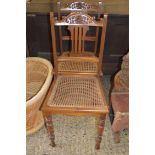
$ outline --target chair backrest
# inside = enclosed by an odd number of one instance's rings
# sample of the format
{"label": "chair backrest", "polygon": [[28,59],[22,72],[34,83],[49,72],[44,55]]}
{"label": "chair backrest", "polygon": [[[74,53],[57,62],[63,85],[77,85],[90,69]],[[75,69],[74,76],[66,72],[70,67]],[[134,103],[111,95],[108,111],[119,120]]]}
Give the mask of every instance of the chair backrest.
{"label": "chair backrest", "polygon": [[[88,14],[91,13],[91,14],[94,13],[99,20],[100,17],[103,13],[103,0],[90,1],[86,0],[74,0],[70,1],[62,0],[57,0],[57,7],[58,19],[61,20],[63,14],[67,15],[72,12],[83,12]],[[67,38],[63,38],[62,29],[63,28],[59,27],[59,31],[60,47],[61,51],[63,51],[63,41]],[[96,35],[94,39],[95,41],[95,52],[97,49],[98,38],[99,32],[99,28],[96,28]]]}
{"label": "chair backrest", "polygon": [[[52,39],[53,52],[55,67],[55,73],[57,74],[61,73],[62,74],[68,73],[66,74],[92,74],[101,75],[102,73],[102,62],[104,47],[106,29],[107,21],[107,15],[104,15],[104,18],[100,18],[99,20],[95,20],[95,17],[92,17],[85,13],[81,12],[71,12],[69,15],[65,16],[60,20],[54,17],[53,13],[51,11],[50,16],[51,29]],[[57,53],[56,36],[55,31],[55,27],[58,27],[56,26],[60,27],[67,26],[69,31],[70,31],[70,36],[63,36],[66,40],[70,40],[71,42],[71,50],[68,52],[63,52],[58,57]],[[94,27],[99,28],[101,29],[101,33],[99,45],[99,50],[98,55],[97,57],[96,53],[90,52],[85,50],[85,42],[88,41],[95,41],[96,37],[88,36],[86,34],[90,27]]]}

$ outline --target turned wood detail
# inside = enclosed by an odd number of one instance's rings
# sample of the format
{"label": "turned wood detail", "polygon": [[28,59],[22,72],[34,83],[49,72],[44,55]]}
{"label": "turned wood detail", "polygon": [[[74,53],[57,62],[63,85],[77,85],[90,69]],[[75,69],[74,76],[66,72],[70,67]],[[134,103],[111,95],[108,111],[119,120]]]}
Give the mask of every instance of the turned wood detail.
{"label": "turned wood detail", "polygon": [[55,141],[54,128],[52,120],[52,117],[50,116],[44,116],[45,123],[48,133],[49,137],[51,141],[51,146],[54,147],[56,146],[55,143],[54,139]]}
{"label": "turned wood detail", "polygon": [[129,53],[127,54],[123,57],[123,61],[121,66],[121,70],[117,73],[114,79],[114,86],[113,91],[116,92],[123,92],[121,91],[126,92],[130,91],[129,90]]}
{"label": "turned wood detail", "polygon": [[106,116],[104,115],[99,117],[99,121],[97,131],[96,145],[95,147],[96,149],[100,149],[100,144],[102,140],[103,131],[104,131],[105,120]]}

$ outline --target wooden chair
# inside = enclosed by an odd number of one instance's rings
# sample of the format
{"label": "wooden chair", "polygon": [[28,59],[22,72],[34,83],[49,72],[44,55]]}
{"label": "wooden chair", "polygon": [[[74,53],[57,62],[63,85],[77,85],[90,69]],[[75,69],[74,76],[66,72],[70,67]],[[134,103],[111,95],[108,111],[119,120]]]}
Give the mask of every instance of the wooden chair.
{"label": "wooden chair", "polygon": [[[42,110],[46,125],[51,141],[52,146],[55,147],[54,136],[54,132],[51,115],[56,114],[61,114],[75,116],[84,116],[88,115],[97,117],[100,121],[99,122],[97,133],[98,134],[96,142],[96,149],[99,149],[101,141],[104,128],[104,124],[108,109],[101,80],[102,76],[102,60],[104,48],[105,35],[106,31],[107,19],[107,15],[106,15],[98,21],[86,14],[81,12],[73,12],[61,20],[55,19],[53,13],[50,13],[51,30],[53,51],[54,61],[54,80],[49,90],[43,105]],[[58,55],[57,50],[55,32],[55,27],[59,26],[67,26],[70,33],[69,39],[71,40],[71,47],[70,51],[65,51]],[[98,56],[91,52],[85,50],[85,39],[91,39],[91,37],[86,35],[86,31],[87,32],[90,26],[93,26],[101,28],[101,40],[99,44],[99,49]]]}

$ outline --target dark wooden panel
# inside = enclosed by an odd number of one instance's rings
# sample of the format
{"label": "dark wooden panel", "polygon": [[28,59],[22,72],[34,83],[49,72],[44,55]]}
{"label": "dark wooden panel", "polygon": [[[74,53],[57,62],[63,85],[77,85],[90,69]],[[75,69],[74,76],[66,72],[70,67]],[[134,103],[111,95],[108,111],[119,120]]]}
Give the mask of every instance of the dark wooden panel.
{"label": "dark wooden panel", "polygon": [[121,57],[126,53],[128,52],[129,48],[129,20],[128,16],[122,15],[124,16],[110,15],[108,19],[108,24],[107,28],[106,41],[104,55],[105,53],[106,60],[110,59],[116,61],[118,61],[119,57]]}
{"label": "dark wooden panel", "polygon": [[121,62],[122,60],[122,56],[126,54],[129,50],[129,16],[127,15],[110,15],[108,19],[107,31],[106,36],[105,46],[103,64],[104,64],[104,68],[103,69],[105,74],[110,74],[112,75],[120,69]]}
{"label": "dark wooden panel", "polygon": [[[26,23],[26,29],[27,43],[29,48],[29,52],[30,56],[38,56],[38,53],[42,55],[50,55],[46,53],[50,53],[51,55],[51,40],[50,29],[49,16],[47,15],[41,15],[31,14],[27,14]],[[50,59],[49,56],[46,58]]]}

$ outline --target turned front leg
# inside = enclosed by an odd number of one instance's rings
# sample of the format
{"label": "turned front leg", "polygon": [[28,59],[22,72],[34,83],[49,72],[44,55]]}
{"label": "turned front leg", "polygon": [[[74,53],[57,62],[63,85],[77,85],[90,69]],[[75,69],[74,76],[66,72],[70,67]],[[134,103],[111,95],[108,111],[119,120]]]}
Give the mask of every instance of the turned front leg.
{"label": "turned front leg", "polygon": [[55,141],[54,128],[52,120],[52,116],[44,116],[45,123],[48,133],[49,137],[51,141],[51,146],[54,147],[56,146],[55,143],[54,139]]}
{"label": "turned front leg", "polygon": [[102,139],[102,135],[104,130],[105,121],[106,115],[103,115],[99,117],[99,121],[97,129],[97,135],[96,144],[95,148],[98,149],[100,149],[100,144]]}

